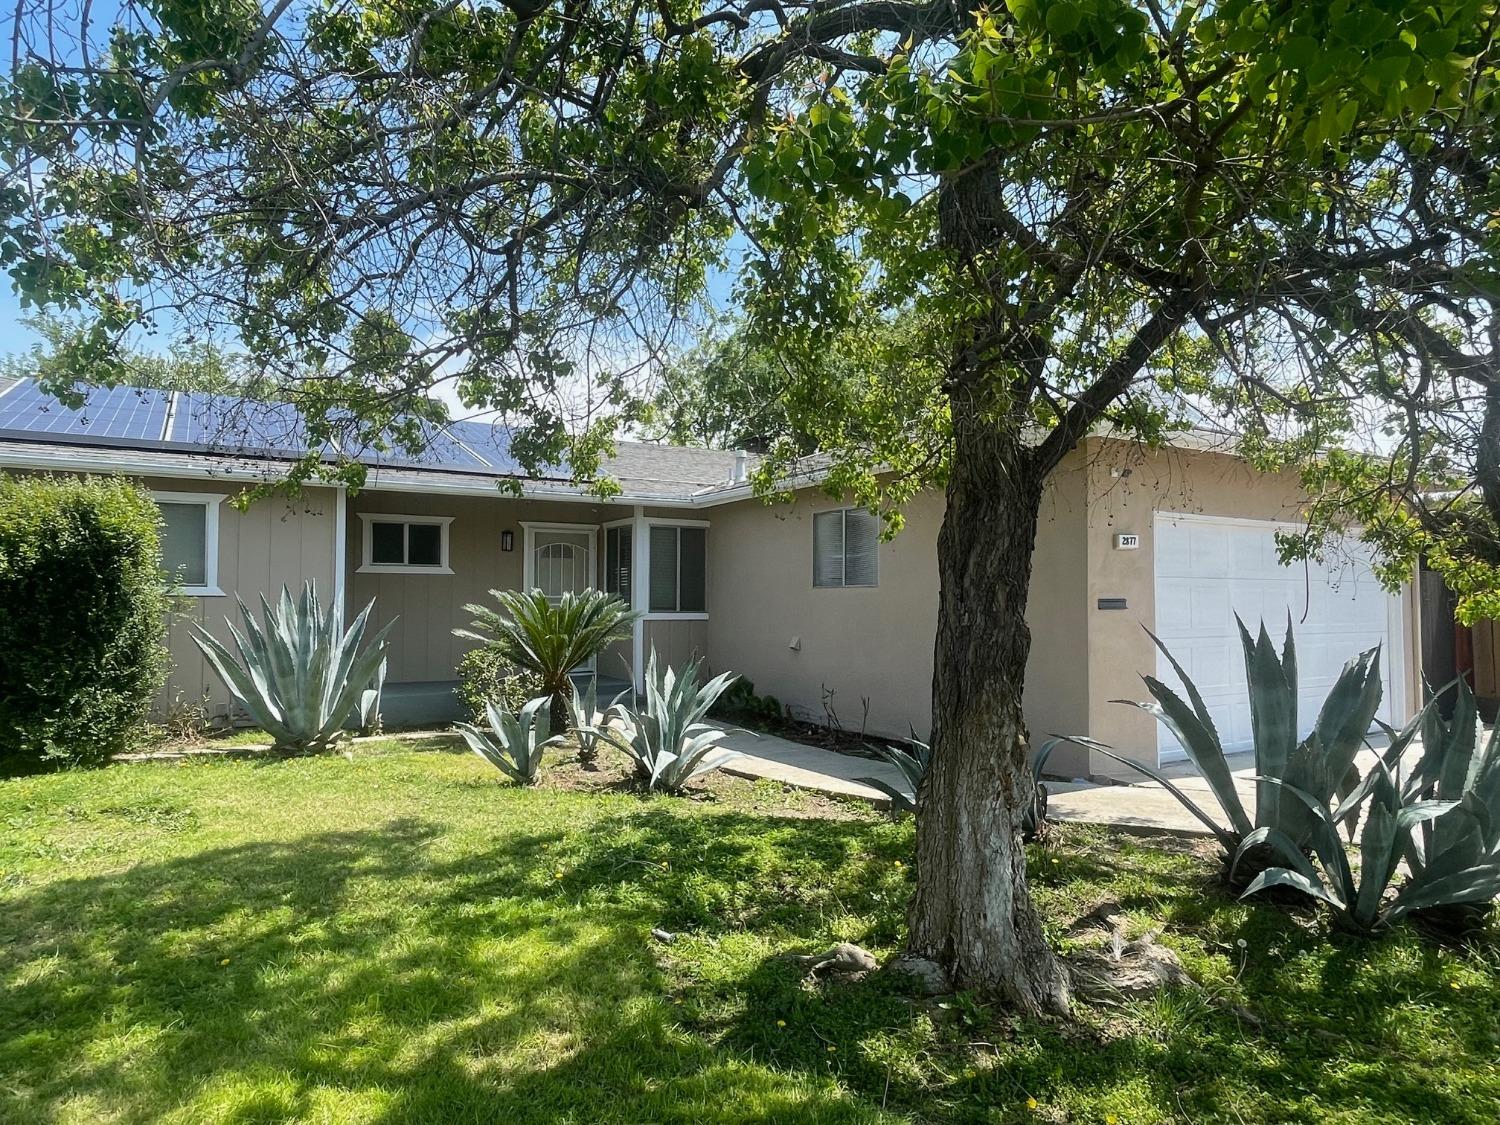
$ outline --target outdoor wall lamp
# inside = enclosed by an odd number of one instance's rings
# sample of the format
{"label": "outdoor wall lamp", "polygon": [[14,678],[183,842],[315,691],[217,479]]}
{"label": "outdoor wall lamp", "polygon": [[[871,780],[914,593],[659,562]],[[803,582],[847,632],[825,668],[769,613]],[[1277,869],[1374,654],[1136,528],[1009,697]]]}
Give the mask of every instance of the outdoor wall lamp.
{"label": "outdoor wall lamp", "polygon": [[502,552],[511,552],[514,548],[514,534],[512,530],[507,529],[502,531],[500,539],[500,544]]}

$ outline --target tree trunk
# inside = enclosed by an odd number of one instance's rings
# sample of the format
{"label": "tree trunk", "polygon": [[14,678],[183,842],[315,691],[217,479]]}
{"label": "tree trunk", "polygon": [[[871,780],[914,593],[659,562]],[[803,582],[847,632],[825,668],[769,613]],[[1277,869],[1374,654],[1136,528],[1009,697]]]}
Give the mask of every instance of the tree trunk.
{"label": "tree trunk", "polygon": [[1067,975],[1047,945],[1027,884],[1021,827],[1032,784],[1027,762],[1028,738],[1022,714],[1022,692],[1030,639],[1025,613],[1043,480],[1012,419],[994,420],[959,394],[953,397],[954,450],[938,552],[941,589],[935,656],[932,762],[923,783],[917,830],[917,886],[909,911],[909,954],[941,964],[955,986],[1005,1000],[1028,1014],[1067,1012]]}

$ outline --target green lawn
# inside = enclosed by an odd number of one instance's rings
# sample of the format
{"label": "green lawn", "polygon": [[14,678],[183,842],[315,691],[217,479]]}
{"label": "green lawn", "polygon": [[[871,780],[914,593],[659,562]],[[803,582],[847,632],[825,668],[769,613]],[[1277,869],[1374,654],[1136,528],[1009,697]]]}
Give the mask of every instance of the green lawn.
{"label": "green lawn", "polygon": [[[1440,950],[1404,933],[1374,944],[1329,938],[1318,922],[1219,896],[1203,857],[1089,831],[1067,831],[1032,857],[1039,895],[1061,944],[1071,922],[1107,896],[1119,899],[1139,926],[1158,922],[1206,991],[1082,1013],[1075,1024],[1033,1025],[961,998],[933,1006],[878,976],[857,984],[808,985],[777,954],[850,938],[885,953],[898,941],[910,876],[911,829],[856,810],[740,782],[716,782],[716,801],[642,799],[570,770],[552,772],[554,788],[517,792],[471,755],[398,744],[361,744],[350,758],[148,764],[0,782],[0,1121],[822,1122],[931,1121],[1494,1121],[1500,1101],[1500,958],[1493,952]],[[670,946],[650,940],[655,925],[682,935]]]}

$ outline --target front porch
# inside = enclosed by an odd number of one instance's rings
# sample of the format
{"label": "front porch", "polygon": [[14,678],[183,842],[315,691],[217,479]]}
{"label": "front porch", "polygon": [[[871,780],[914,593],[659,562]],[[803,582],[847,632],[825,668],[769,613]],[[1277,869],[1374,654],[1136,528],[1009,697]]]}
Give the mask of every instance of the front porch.
{"label": "front porch", "polygon": [[600,502],[533,500],[492,495],[451,495],[370,489],[346,501],[340,536],[347,603],[351,615],[374,599],[373,620],[379,627],[391,623],[391,655],[383,708],[388,725],[401,726],[446,722],[461,717],[456,667],[471,643],[453,635],[473,619],[464,606],[491,602],[490,590],[540,589],[550,597],[591,587],[620,595],[641,615],[629,638],[610,646],[583,675],[596,675],[601,701],[639,684],[651,651],[675,667],[708,656],[708,520],[685,518],[675,510]]}

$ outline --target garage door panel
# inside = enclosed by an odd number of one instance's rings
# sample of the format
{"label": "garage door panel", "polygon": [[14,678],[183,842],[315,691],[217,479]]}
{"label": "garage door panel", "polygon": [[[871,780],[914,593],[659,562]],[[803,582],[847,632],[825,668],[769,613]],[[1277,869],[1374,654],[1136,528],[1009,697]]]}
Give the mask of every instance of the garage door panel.
{"label": "garage door panel", "polygon": [[[1382,643],[1385,687],[1381,716],[1388,719],[1393,705],[1390,645],[1394,600],[1373,580],[1364,550],[1346,553],[1335,562],[1279,565],[1274,547],[1277,524],[1158,516],[1154,540],[1157,546],[1156,597],[1158,632],[1198,686],[1228,749],[1245,751],[1253,744],[1241,645],[1234,619],[1236,613],[1253,633],[1264,620],[1279,650],[1289,613],[1296,633],[1299,671],[1298,716],[1301,735],[1311,730],[1322,702],[1347,661],[1361,651]],[[1163,758],[1181,757],[1181,749],[1163,728],[1159,733],[1159,752]],[[1158,657],[1157,675],[1173,689],[1183,690],[1165,657]]]}

